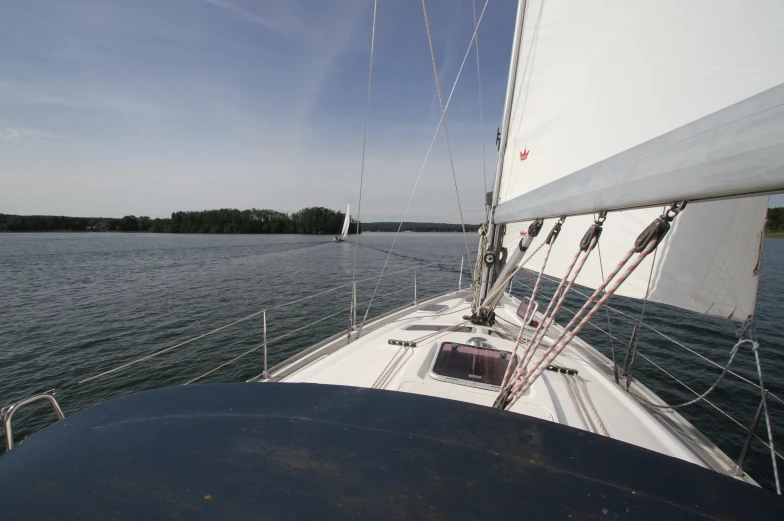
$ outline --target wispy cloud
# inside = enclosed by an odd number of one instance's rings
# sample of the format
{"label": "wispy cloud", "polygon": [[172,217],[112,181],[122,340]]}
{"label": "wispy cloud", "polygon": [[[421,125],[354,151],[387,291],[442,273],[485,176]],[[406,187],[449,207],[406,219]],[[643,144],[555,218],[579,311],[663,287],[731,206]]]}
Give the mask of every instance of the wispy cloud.
{"label": "wispy cloud", "polygon": [[301,23],[301,20],[294,15],[288,2],[277,2],[267,3],[259,6],[256,11],[245,7],[238,3],[230,0],[201,0],[202,2],[228,11],[233,14],[236,18],[242,21],[254,24],[283,35],[294,36],[302,33],[304,28]]}
{"label": "wispy cloud", "polygon": [[53,133],[45,131],[21,127],[10,122],[6,121],[0,121],[0,145],[13,148],[26,148],[37,144],[63,140],[63,137]]}

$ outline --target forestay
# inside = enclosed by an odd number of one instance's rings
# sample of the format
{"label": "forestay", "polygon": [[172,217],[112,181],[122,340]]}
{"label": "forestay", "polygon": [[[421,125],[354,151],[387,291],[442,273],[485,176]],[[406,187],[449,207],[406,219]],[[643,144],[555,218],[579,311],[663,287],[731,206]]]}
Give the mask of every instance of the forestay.
{"label": "forestay", "polygon": [[[593,3],[570,0],[527,0],[498,200],[499,204],[626,151],[783,83],[784,63],[777,54],[784,46],[784,7],[779,0],[660,2],[621,0]],[[679,216],[663,244],[623,285],[618,294],[644,299],[651,275],[649,299],[708,314],[743,320],[753,313],[767,196],[692,204]],[[610,213],[600,243],[605,270],[630,248],[638,234],[662,211],[658,207]],[[561,277],[593,217],[568,217],[551,255],[545,274]],[[602,281],[598,254],[590,259],[577,283],[594,287]],[[514,248],[527,223],[508,224],[503,245]],[[535,256],[526,267],[538,267],[542,261]],[[547,222],[538,241],[542,240],[553,223]]]}

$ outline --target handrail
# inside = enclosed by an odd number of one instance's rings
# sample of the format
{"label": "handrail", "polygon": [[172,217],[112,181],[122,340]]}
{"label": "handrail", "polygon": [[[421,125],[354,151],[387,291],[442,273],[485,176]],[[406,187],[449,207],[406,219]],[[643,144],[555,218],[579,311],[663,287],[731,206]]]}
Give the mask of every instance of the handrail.
{"label": "handrail", "polygon": [[49,401],[58,419],[62,420],[65,416],[57,401],[53,395],[45,393],[28,397],[21,400],[2,409],[2,418],[5,437],[6,451],[12,450],[14,446],[13,432],[12,427],[12,418],[16,411],[23,406],[39,401],[44,400]]}
{"label": "handrail", "polygon": [[[260,349],[264,348],[264,356],[265,362],[267,355],[267,346],[272,343],[280,340],[300,331],[329,319],[347,311],[351,311],[354,306],[372,301],[369,299],[357,303],[347,308],[344,308],[334,313],[304,325],[281,336],[268,340],[266,338],[266,323],[265,321],[264,335],[265,339],[263,343],[257,345],[236,357],[212,369],[206,373],[200,375],[187,381],[182,385],[189,385],[196,382],[220,369],[229,365]],[[399,290],[375,297],[376,300],[391,296],[413,288],[416,289],[417,283],[413,285],[407,286]],[[266,363],[262,374],[264,378],[268,377]],[[433,280],[423,283],[419,283],[420,286],[434,282]]]}

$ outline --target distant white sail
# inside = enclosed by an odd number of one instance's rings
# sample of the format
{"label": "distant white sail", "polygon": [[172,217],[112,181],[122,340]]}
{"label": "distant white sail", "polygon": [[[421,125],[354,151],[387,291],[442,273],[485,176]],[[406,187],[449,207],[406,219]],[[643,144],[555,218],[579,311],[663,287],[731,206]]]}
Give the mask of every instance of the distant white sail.
{"label": "distant white sail", "polygon": [[[784,48],[784,4],[779,0],[646,1],[640,0],[610,0],[598,3],[575,0],[527,0],[505,152],[501,165],[500,204],[630,149],[750,97],[784,83],[784,62],[778,53]],[[753,312],[760,250],[768,197],[691,204],[677,219],[665,243],[657,251],[651,285],[650,299],[709,314],[741,320]],[[652,208],[615,213],[609,216],[600,243],[605,270],[629,249],[637,235],[662,210]],[[569,217],[550,257],[546,274],[561,277],[592,217]],[[618,294],[644,299],[652,256],[624,284]],[[597,253],[576,282],[595,287],[600,279]],[[506,225],[505,246],[514,246],[527,223]],[[537,267],[542,262],[535,257],[527,267]],[[551,225],[546,223],[541,236],[545,236]]]}
{"label": "distant white sail", "polygon": [[343,239],[346,239],[347,237],[350,225],[350,204],[351,203],[347,204],[347,208],[343,225],[341,235]]}

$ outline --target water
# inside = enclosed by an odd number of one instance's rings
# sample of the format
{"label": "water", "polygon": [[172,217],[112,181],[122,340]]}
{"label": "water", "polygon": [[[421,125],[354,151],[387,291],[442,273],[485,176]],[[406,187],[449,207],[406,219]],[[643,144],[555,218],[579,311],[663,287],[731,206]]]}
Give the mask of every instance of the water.
{"label": "water", "polygon": [[[0,234],[0,360],[0,404],[6,404],[41,390],[59,388],[58,397],[66,415],[118,395],[187,382],[259,345],[262,337],[261,315],[126,369],[74,387],[72,383],[178,343],[263,309],[350,283],[355,250],[351,243],[333,243],[329,237],[277,235],[61,234]],[[412,302],[415,266],[419,299],[457,288],[461,255],[466,254],[462,234],[401,233],[387,267],[388,272],[406,271],[382,278],[369,317]],[[349,285],[297,304],[268,312],[268,337],[272,340],[298,328],[303,329],[269,345],[269,361],[272,366],[311,344],[346,327],[351,293]],[[780,304],[784,295],[784,240],[768,239],[765,248],[757,313],[766,384],[772,392],[784,397],[784,334],[778,326],[784,319]],[[736,324],[648,303],[644,322],[724,365],[735,339]],[[643,330],[638,351],[699,392],[708,388],[720,371],[680,348],[668,343],[649,330]],[[680,411],[733,458],[739,454],[746,432],[705,403]],[[713,403],[748,426],[759,402],[759,392],[730,375],[710,397]],[[385,260],[393,234],[363,234],[356,257],[357,279],[376,276]],[[635,364],[635,375],[670,403],[680,403],[694,397],[639,355]],[[261,373],[263,352],[259,349],[199,381],[243,381]],[[14,417],[17,441],[52,420],[46,405],[24,410]],[[771,488],[770,455],[759,441],[754,442],[745,468]],[[619,340],[612,343],[619,364],[624,361],[633,321],[614,314],[609,327]],[[611,344],[604,332],[588,327],[581,336],[609,357]],[[784,406],[771,399],[777,444],[784,449]],[[733,368],[756,382],[756,373],[750,352],[743,350]],[[641,303],[616,297],[611,305],[638,318]],[[367,301],[374,291],[374,279],[358,284],[358,302]],[[514,293],[522,296],[532,277],[524,274],[515,282]],[[582,302],[575,294],[566,301],[567,308],[577,310]],[[593,322],[607,331],[607,317],[601,311]],[[476,236],[468,237],[471,254],[476,250]],[[333,318],[305,327],[309,323],[333,314]],[[764,424],[756,432],[766,440]],[[467,264],[463,284],[470,279]],[[359,305],[360,319],[367,304]]]}

